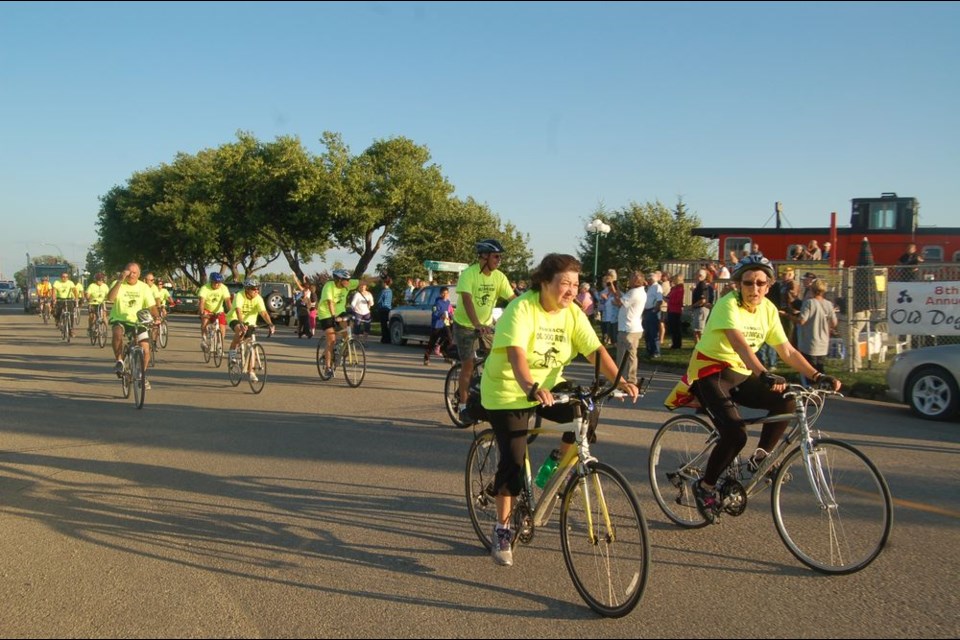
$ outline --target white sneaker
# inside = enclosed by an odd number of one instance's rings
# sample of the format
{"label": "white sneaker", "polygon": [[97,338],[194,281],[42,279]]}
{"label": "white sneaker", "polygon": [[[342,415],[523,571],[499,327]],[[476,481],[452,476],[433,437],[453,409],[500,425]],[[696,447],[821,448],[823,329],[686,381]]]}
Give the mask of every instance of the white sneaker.
{"label": "white sneaker", "polygon": [[259,382],[259,380],[257,376],[254,372],[250,372],[249,375],[249,380],[252,382]]}
{"label": "white sneaker", "polygon": [[495,563],[502,566],[512,566],[513,562],[512,555],[512,530],[499,528],[495,524],[492,539],[493,543],[491,553]]}
{"label": "white sneaker", "polygon": [[144,380],[144,389],[147,390],[148,390],[152,389],[151,385],[149,381],[150,380]]}

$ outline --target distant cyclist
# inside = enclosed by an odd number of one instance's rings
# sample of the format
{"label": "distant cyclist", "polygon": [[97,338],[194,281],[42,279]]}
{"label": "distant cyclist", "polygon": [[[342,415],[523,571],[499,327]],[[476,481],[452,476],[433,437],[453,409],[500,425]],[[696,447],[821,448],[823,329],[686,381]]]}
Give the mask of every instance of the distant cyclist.
{"label": "distant cyclist", "polygon": [[214,272],[209,277],[209,282],[201,287],[198,293],[199,298],[198,313],[201,319],[200,331],[201,335],[201,350],[210,346],[205,343],[206,330],[209,323],[214,320],[218,323],[221,336],[225,341],[227,323],[225,311],[231,310],[231,304],[230,291],[224,283],[222,274]]}
{"label": "distant cyclist", "polygon": [[328,375],[332,375],[332,363],[334,348],[336,340],[336,319],[345,313],[348,292],[359,285],[359,280],[351,278],[350,272],[345,269],[335,269],[332,274],[332,278],[324,284],[317,303],[317,320],[318,328],[325,333],[327,339],[325,355],[325,365]]}
{"label": "distant cyclist", "polygon": [[53,288],[49,280],[49,276],[43,276],[42,280],[37,285],[38,311],[38,315],[42,315],[44,305],[51,305],[54,298]]}
{"label": "distant cyclist", "polygon": [[[70,274],[66,272],[62,272],[60,280],[52,284],[56,305],[54,308],[54,317],[56,322],[59,322],[60,316],[64,309],[66,308],[69,301],[78,302],[77,285],[70,278]],[[71,328],[71,337],[74,331]]]}
{"label": "distant cyclist", "polygon": [[[109,319],[113,332],[113,349],[116,360],[115,369],[118,378],[123,374],[124,335],[136,331],[138,323],[137,313],[144,309],[148,309],[155,322],[159,320],[159,314],[154,296],[149,286],[140,279],[141,269],[139,264],[131,262],[118,276],[107,296],[107,301],[113,303]],[[149,369],[151,355],[148,326],[148,330],[137,334],[136,338],[144,352],[144,373]],[[145,380],[145,388],[150,389],[150,382]]]}
{"label": "distant cyclist", "polygon": [[100,272],[95,275],[95,281],[88,285],[85,295],[88,306],[88,333],[92,335],[94,323],[101,313],[101,308],[105,303],[110,288],[105,282],[105,274]]}
{"label": "distant cyclist", "polygon": [[502,245],[496,239],[485,239],[476,243],[475,248],[479,260],[461,273],[456,288],[457,302],[453,319],[453,335],[461,362],[459,382],[459,412],[464,423],[474,422],[467,411],[467,398],[477,350],[481,340],[488,352],[493,336],[493,311],[499,299],[509,301],[516,297],[507,277],[499,269],[503,251]]}
{"label": "distant cyclist", "polygon": [[[720,298],[712,309],[701,338],[695,347],[686,373],[664,404],[671,409],[697,401],[708,414],[718,431],[720,438],[708,459],[702,480],[693,482],[694,495],[698,510],[708,522],[714,522],[722,504],[714,488],[721,475],[747,443],[747,429],[737,405],[768,410],[768,415],[793,414],[795,400],[782,396],[787,386],[784,378],[767,370],[755,354],[762,344],[768,344],[795,370],[816,382],[827,383],[839,391],[840,381],[817,371],[789,342],[780,320],[777,307],[765,295],[774,278],[773,266],[760,254],[751,254],[738,261],[732,275],[735,289]],[[747,463],[754,469],[783,436],[789,421],[764,424],[758,448]]]}
{"label": "distant cyclist", "polygon": [[[229,359],[234,363],[237,359],[237,349],[248,330],[256,327],[257,317],[261,317],[269,327],[270,336],[274,333],[275,329],[260,293],[260,286],[258,280],[250,278],[243,282],[244,289],[238,292],[234,298],[232,308],[227,318],[230,328],[234,330],[234,336],[229,349]],[[248,372],[252,381],[257,381],[256,375],[252,370]]]}

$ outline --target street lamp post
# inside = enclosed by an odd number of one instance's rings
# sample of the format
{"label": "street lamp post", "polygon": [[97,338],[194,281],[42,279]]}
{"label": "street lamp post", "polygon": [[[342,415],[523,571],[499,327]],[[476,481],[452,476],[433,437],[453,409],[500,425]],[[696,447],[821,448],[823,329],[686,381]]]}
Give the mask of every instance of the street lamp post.
{"label": "street lamp post", "polygon": [[599,238],[601,234],[606,235],[611,231],[611,227],[600,219],[598,218],[592,221],[585,226],[586,231],[590,233],[595,233],[595,244],[594,261],[593,276],[594,286],[597,282],[598,262]]}

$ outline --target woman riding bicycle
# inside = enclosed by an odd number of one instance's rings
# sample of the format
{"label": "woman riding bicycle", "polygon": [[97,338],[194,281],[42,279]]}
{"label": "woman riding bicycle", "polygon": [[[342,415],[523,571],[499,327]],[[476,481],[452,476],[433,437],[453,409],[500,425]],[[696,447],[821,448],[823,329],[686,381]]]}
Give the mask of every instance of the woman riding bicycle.
{"label": "woman riding bicycle", "polygon": [[[793,414],[795,400],[782,396],[787,386],[784,378],[767,370],[757,357],[756,351],[765,343],[773,347],[784,362],[816,383],[831,386],[838,391],[842,382],[816,370],[789,342],[779,318],[777,307],[764,296],[774,279],[774,270],[770,262],[760,254],[752,254],[739,261],[731,277],[736,288],[719,299],[712,310],[700,340],[695,347],[686,373],[665,403],[670,410],[697,400],[712,420],[720,437],[710,456],[702,480],[694,482],[693,490],[698,510],[708,522],[714,522],[721,505],[715,486],[721,474],[734,460],[746,444],[747,430],[737,405],[769,410],[769,415]],[[789,420],[764,424],[758,448],[749,460],[754,468],[778,442],[789,424]]]}
{"label": "woman riding bicycle", "polygon": [[[599,356],[602,373],[612,381],[617,375],[617,366],[601,344],[587,317],[573,302],[579,287],[580,262],[571,255],[548,254],[531,276],[531,289],[510,303],[498,322],[491,351],[485,363],[481,381],[481,399],[496,437],[500,456],[493,489],[496,496],[498,523],[495,527],[492,552],[494,562],[503,565],[512,565],[512,533],[509,527],[513,499],[521,490],[529,419],[539,405],[552,406],[555,400],[550,390],[563,380],[563,368],[580,353],[593,363]],[[622,380],[619,386],[635,401],[638,396],[638,386]],[[564,433],[564,442],[567,447],[573,443],[573,433]]]}

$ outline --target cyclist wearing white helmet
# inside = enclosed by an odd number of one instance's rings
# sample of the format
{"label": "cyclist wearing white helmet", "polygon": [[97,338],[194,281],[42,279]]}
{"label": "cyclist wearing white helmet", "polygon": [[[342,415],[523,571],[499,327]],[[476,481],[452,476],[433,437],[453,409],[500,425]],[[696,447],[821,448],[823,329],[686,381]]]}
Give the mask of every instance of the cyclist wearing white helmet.
{"label": "cyclist wearing white helmet", "polygon": [[232,361],[238,359],[236,350],[249,327],[256,327],[257,317],[261,317],[268,326],[270,335],[274,334],[275,328],[259,291],[260,287],[259,282],[251,277],[243,282],[244,289],[236,294],[233,300],[232,308],[227,316],[227,320],[230,327],[235,333],[229,348],[229,357]]}
{"label": "cyclist wearing white helmet", "polygon": [[345,269],[337,269],[332,272],[332,278],[324,284],[317,303],[317,326],[327,337],[325,356],[325,360],[327,379],[333,375],[332,364],[333,354],[336,341],[336,326],[337,318],[345,313],[347,296],[348,292],[359,284],[359,280],[351,278],[350,272]]}
{"label": "cyclist wearing white helmet", "polygon": [[[737,404],[769,411],[768,415],[793,414],[795,400],[782,397],[787,380],[767,370],[755,353],[764,343],[772,346],[786,364],[815,382],[839,390],[841,384],[838,379],[820,373],[790,344],[779,320],[777,307],[765,295],[774,278],[774,269],[768,260],[758,253],[745,256],[736,266],[732,278],[735,288],[717,301],[707,321],[702,337],[695,347],[686,373],[665,403],[671,409],[698,401],[716,426],[720,437],[709,458],[702,479],[693,482],[693,491],[698,509],[706,520],[712,523],[721,509],[721,501],[714,489],[720,475],[747,444],[747,432]],[[788,425],[788,421],[764,424],[758,448],[750,458],[751,467],[760,462],[778,442]]]}
{"label": "cyclist wearing white helmet", "polygon": [[492,340],[493,311],[499,299],[509,301],[516,297],[507,277],[499,269],[503,251],[502,245],[495,238],[478,241],[475,246],[478,256],[478,262],[470,266],[460,274],[456,289],[458,300],[453,319],[453,333],[461,363],[459,383],[459,410],[462,422],[473,422],[466,410],[470,380],[474,369],[474,360],[480,339],[484,344],[485,350],[489,351]]}

